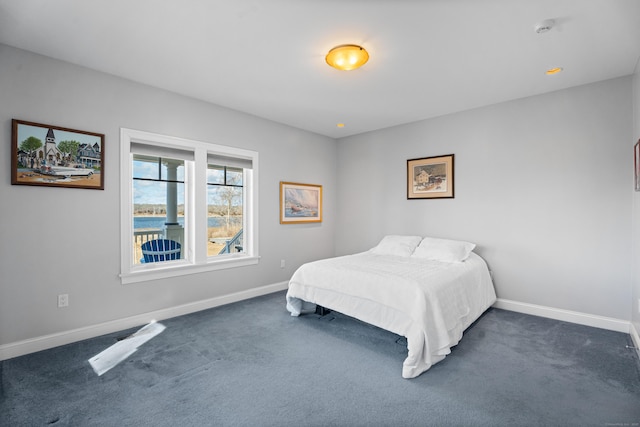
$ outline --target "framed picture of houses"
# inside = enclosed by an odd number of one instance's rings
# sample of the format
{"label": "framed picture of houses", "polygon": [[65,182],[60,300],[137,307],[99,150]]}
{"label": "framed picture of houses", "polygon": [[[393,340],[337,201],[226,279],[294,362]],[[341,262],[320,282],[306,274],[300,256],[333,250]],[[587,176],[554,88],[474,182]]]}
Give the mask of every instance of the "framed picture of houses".
{"label": "framed picture of houses", "polygon": [[414,199],[454,198],[454,154],[440,156],[420,158],[407,160],[407,199]]}
{"label": "framed picture of houses", "polygon": [[290,182],[280,182],[280,224],[287,224],[314,223],[322,222],[322,185],[294,183]]}
{"label": "framed picture of houses", "polygon": [[25,185],[92,189],[104,190],[104,134],[72,129],[56,126],[12,119],[12,153],[11,184],[16,185]]}

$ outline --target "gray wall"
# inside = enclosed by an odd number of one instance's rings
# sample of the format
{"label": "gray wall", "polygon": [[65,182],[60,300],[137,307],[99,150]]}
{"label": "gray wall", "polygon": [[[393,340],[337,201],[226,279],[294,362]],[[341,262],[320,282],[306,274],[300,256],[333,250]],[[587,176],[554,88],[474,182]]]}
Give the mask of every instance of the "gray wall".
{"label": "gray wall", "polygon": [[[640,334],[640,192],[634,192],[633,195],[633,258],[632,257],[633,277],[632,316],[633,324],[637,333]],[[630,145],[633,145],[640,140],[640,60],[636,66],[635,73],[633,77],[633,120],[634,126],[633,137],[630,141]]]}
{"label": "gray wall", "polygon": [[[0,200],[4,201],[0,225],[0,345],[74,329],[258,287],[286,281],[297,266],[305,261],[333,256],[336,212],[336,141],[248,115],[9,47],[0,44],[0,130],[5,147],[0,153],[0,163],[5,171],[0,178]],[[259,246],[260,265],[122,286],[119,281],[120,257],[119,127],[124,127],[255,150],[260,154]],[[10,185],[10,148],[12,118],[106,134],[105,191]],[[324,185],[324,222],[312,225],[279,225],[279,184],[280,180]],[[57,294],[69,293],[70,307],[57,309]],[[280,259],[285,259],[287,267],[280,269]]]}
{"label": "gray wall", "polygon": [[[627,77],[441,117],[336,141],[230,110],[9,47],[0,45],[0,127],[7,146],[0,154],[6,172],[0,179],[0,197],[4,201],[0,233],[0,345],[62,332],[288,280],[294,269],[302,262],[369,249],[385,234],[419,234],[475,241],[493,271],[499,298],[628,320],[632,310],[638,331],[640,322],[630,303],[640,297],[640,264],[631,262],[640,255],[640,193],[633,193],[630,142],[640,138],[640,76]],[[119,281],[119,127],[130,128],[256,150],[260,152],[260,265],[123,286]],[[12,118],[106,133],[105,191],[10,185],[10,122]],[[448,200],[406,200],[406,159],[455,153],[456,198]],[[278,222],[278,182],[284,180],[324,185],[324,223],[282,226]],[[70,307],[58,310],[55,297],[62,292],[70,294]],[[281,259],[288,261],[286,269],[279,269]]]}
{"label": "gray wall", "polygon": [[[338,146],[339,215],[336,238],[337,255],[370,249],[384,234],[414,234],[467,240],[477,243],[479,253],[484,256],[493,272],[498,298],[630,321],[631,277],[631,193],[632,171],[629,146],[632,139],[632,77],[626,77],[477,109],[342,139]],[[455,199],[406,200],[406,159],[455,153]]]}

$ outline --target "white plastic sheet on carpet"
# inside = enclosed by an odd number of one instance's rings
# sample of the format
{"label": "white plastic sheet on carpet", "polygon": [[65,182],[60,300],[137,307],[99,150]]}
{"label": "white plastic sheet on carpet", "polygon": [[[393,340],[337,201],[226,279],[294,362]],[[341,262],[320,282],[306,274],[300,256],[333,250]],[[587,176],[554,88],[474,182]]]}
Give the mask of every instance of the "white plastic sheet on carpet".
{"label": "white plastic sheet on carpet", "polygon": [[98,377],[108,371],[137,351],[140,346],[163,331],[166,327],[160,323],[152,322],[142,328],[133,334],[111,346],[88,360]]}

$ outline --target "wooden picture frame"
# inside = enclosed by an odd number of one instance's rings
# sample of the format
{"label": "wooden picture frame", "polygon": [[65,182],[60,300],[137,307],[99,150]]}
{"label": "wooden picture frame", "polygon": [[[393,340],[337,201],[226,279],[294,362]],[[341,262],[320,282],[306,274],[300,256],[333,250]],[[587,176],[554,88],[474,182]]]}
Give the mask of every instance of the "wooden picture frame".
{"label": "wooden picture frame", "polygon": [[407,199],[423,199],[446,198],[454,198],[454,154],[447,155],[412,159],[407,160]]}
{"label": "wooden picture frame", "polygon": [[634,149],[634,173],[635,191],[640,191],[640,140],[635,144]]}
{"label": "wooden picture frame", "polygon": [[280,182],[280,224],[318,223],[322,221],[322,185],[307,184],[288,182]]}
{"label": "wooden picture frame", "polygon": [[104,190],[104,134],[72,129],[57,126],[12,119],[12,144],[11,185],[21,185],[78,188]]}

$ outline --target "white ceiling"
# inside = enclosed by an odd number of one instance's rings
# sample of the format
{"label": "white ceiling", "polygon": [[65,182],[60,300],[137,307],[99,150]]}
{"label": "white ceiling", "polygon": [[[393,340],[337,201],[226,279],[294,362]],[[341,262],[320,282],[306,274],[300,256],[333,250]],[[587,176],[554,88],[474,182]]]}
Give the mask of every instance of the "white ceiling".
{"label": "white ceiling", "polygon": [[[337,138],[500,102],[632,74],[640,55],[640,1],[636,0],[0,0],[0,43],[10,45],[189,96],[330,137]],[[348,72],[333,70],[323,60],[330,47],[345,43],[361,44],[369,51],[370,61],[360,69]],[[552,17],[557,25],[548,33],[536,34],[534,25]],[[562,66],[565,72],[546,77],[545,69]]]}

